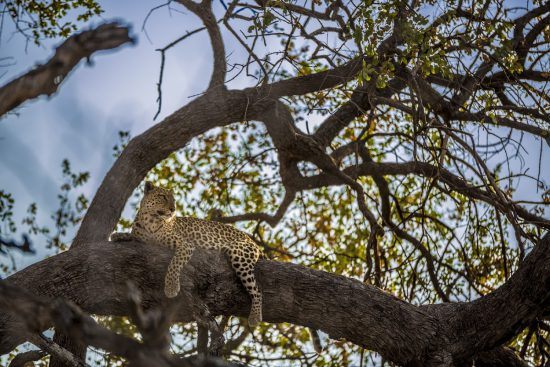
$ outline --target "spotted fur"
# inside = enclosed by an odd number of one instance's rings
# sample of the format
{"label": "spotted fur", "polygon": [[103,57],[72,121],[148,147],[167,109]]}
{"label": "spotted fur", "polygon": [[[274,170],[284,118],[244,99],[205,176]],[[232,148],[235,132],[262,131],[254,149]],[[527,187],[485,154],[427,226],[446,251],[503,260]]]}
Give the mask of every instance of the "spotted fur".
{"label": "spotted fur", "polygon": [[[170,190],[156,187],[146,181],[145,193],[132,227],[131,236],[141,241],[168,247],[176,251],[168,267],[165,279],[165,295],[170,298],[176,297],[180,289],[180,274],[182,269],[189,260],[195,248],[217,249],[228,254],[233,268],[250,295],[252,300],[252,305],[249,317],[249,325],[253,326],[262,321],[262,295],[258,288],[254,273],[254,267],[260,255],[261,251],[254,241],[245,233],[231,226],[217,222],[188,217],[175,217],[175,202],[173,194]],[[112,236],[112,240],[119,241],[129,238],[117,233],[118,236]]]}

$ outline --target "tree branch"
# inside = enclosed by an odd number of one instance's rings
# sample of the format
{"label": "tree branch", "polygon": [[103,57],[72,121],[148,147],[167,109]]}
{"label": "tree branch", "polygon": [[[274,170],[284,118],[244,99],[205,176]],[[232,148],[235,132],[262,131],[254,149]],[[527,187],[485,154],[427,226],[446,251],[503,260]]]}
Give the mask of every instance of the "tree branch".
{"label": "tree branch", "polygon": [[464,341],[456,355],[466,356],[471,349],[480,351],[494,348],[508,341],[526,327],[538,317],[533,312],[542,317],[542,312],[550,306],[550,244],[550,237],[548,233],[532,250],[509,280],[496,290],[484,297],[469,303],[460,304],[456,315],[449,317],[450,326],[457,330],[464,329],[461,325],[472,325],[459,335]]}
{"label": "tree branch", "polygon": [[[471,198],[483,201],[499,209],[504,212],[504,204],[500,202],[491,194],[469,183],[446,169],[437,167],[429,163],[417,161],[417,162],[392,163],[386,162],[364,162],[358,165],[348,167],[342,171],[352,177],[365,176],[373,176],[379,174],[389,176],[415,174],[421,176],[439,179],[453,190]],[[341,184],[338,179],[328,174],[322,173],[322,174],[304,177],[296,183],[296,190],[314,189],[326,186],[336,186]],[[517,215],[525,220],[546,228],[550,228],[550,220],[537,216],[521,206],[516,204],[511,204]]]}
{"label": "tree branch", "polygon": [[325,71],[243,90],[233,90],[203,95],[176,111],[142,134],[132,139],[107,174],[94,197],[78,231],[72,246],[77,246],[83,242],[92,242],[106,240],[116,225],[127,199],[145,176],[148,171],[174,151],[182,148],[193,138],[215,127],[225,126],[232,123],[250,119],[261,114],[273,106],[274,101],[281,96],[307,93],[334,86],[350,80],[360,70],[361,64],[360,60],[356,60],[334,69]]}
{"label": "tree branch", "polygon": [[213,13],[212,8],[212,0],[204,0],[199,3],[197,3],[192,0],[179,0],[177,1],[195,14],[201,19],[208,32],[210,39],[213,52],[213,57],[214,61],[213,70],[208,89],[219,87],[223,87],[225,84],[225,79],[227,68],[225,57],[225,49],[220,29]]}
{"label": "tree branch", "polygon": [[[397,361],[413,360],[420,357],[428,342],[436,334],[436,320],[422,310],[376,288],[348,278],[306,268],[301,266],[270,261],[259,261],[255,271],[264,296],[263,311],[266,322],[289,322],[314,328],[325,332],[335,339],[343,338],[381,353]],[[142,295],[142,301],[148,308],[165,307],[169,301],[162,294],[164,274],[172,254],[169,250],[141,243],[122,243],[103,242],[92,244],[85,244],[35,264],[7,278],[9,283],[26,289],[33,294],[52,298],[63,297],[78,304],[84,311],[100,315],[128,315],[133,307],[126,296],[128,279],[135,283]],[[200,250],[195,252],[189,264],[182,273],[181,284],[189,291],[180,293],[174,300],[176,304],[174,322],[179,321],[189,322],[194,320],[191,294],[196,291],[213,315],[229,315],[244,316],[248,314],[250,303],[249,297],[234,273],[226,256],[218,252]],[[24,336],[16,333],[22,325],[4,313],[0,318],[0,354],[5,353],[24,341]],[[39,325],[46,328],[49,324],[48,319]],[[328,320],[325,315],[329,309],[332,317]]]}
{"label": "tree branch", "polygon": [[[53,358],[57,359],[57,363],[61,364],[65,367],[86,367],[86,363],[81,359],[76,356],[70,351],[66,349],[62,346],[40,334],[29,334],[28,338],[31,343],[38,347],[42,350],[47,352],[50,356],[50,365],[52,362]],[[26,315],[32,317],[40,317],[43,315]]]}
{"label": "tree branch", "polygon": [[126,43],[133,43],[134,41],[129,35],[129,29],[116,23],[105,23],[96,28],[81,32],[68,38],[57,48],[54,55],[46,64],[38,66],[29,72],[0,88],[0,116],[15,108],[27,100],[35,98],[41,95],[46,95],[50,96],[56,92],[60,84],[82,59],[90,57],[93,53],[103,50],[114,49]]}
{"label": "tree branch", "polygon": [[[266,322],[288,322],[324,331],[334,339],[344,339],[379,353],[394,363],[429,366],[433,357],[444,352],[461,359],[473,358],[476,354],[504,343],[542,314],[549,304],[550,270],[550,237],[548,234],[527,257],[520,269],[505,284],[492,294],[470,303],[429,305],[418,307],[407,303],[375,287],[344,277],[295,265],[262,260],[257,264],[255,272],[264,295],[263,309]],[[126,296],[128,279],[133,281],[142,293],[142,303],[148,307],[165,307],[169,301],[162,294],[164,273],[171,256],[170,250],[141,243],[102,243],[86,244],[39,262],[9,277],[7,283],[28,289],[34,295],[65,298],[77,303],[85,311],[101,315],[128,315],[133,307]],[[198,250],[180,277],[188,292],[183,292],[171,302],[176,303],[174,321],[194,321],[191,293],[196,292],[213,315],[247,315],[250,307],[249,296],[237,279],[225,255],[218,252]],[[11,312],[0,316],[0,353],[5,353],[26,339],[18,331],[23,326]],[[37,318],[40,328],[51,326],[51,318]],[[6,293],[2,289],[0,299],[6,300]],[[88,340],[92,346],[99,341]],[[326,319],[327,311],[332,315]]]}
{"label": "tree branch", "polygon": [[[32,332],[50,325],[75,339],[79,340],[86,344],[108,351],[129,361],[131,365],[140,366],[181,367],[205,367],[209,366],[230,367],[234,365],[213,359],[195,360],[182,360],[168,354],[164,342],[159,344],[157,340],[148,340],[146,335],[142,343],[123,335],[117,334],[98,324],[93,318],[86,314],[77,306],[61,299],[52,300],[45,297],[32,294],[3,280],[0,284],[0,308],[7,311],[10,319],[23,327],[17,330],[18,336],[30,335],[30,341],[52,354],[59,356],[70,366],[85,366],[84,362],[76,359],[70,353],[51,341],[41,336],[34,337]],[[164,330],[161,326],[155,333]],[[128,303],[134,303],[131,298]],[[31,330],[31,334],[26,332]]]}
{"label": "tree branch", "polygon": [[37,361],[38,360],[46,356],[48,354],[40,350],[31,350],[33,351],[24,352],[19,354],[13,358],[8,367],[23,367],[27,366],[29,362]]}

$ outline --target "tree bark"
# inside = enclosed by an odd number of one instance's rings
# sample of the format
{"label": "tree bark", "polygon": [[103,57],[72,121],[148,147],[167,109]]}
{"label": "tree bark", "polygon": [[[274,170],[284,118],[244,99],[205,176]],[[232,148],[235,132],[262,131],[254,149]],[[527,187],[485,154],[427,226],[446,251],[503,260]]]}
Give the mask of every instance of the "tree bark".
{"label": "tree bark", "polygon": [[[288,322],[324,331],[333,339],[344,339],[368,349],[379,352],[383,357],[401,365],[412,366],[442,365],[441,360],[449,360],[458,365],[472,359],[479,353],[497,348],[543,313],[549,306],[550,272],[550,235],[544,239],[528,256],[518,271],[499,290],[474,302],[416,306],[403,301],[377,288],[346,277],[310,269],[299,265],[262,260],[257,264],[256,272],[264,297],[263,310],[265,322]],[[132,306],[128,300],[128,281],[134,282],[142,294],[143,308],[164,307],[176,301],[177,309],[174,321],[193,322],[194,307],[198,298],[207,305],[212,315],[228,315],[247,316],[250,304],[247,293],[236,278],[225,255],[212,251],[196,251],[181,277],[182,291],[173,301],[163,297],[163,279],[171,254],[170,250],[141,243],[98,242],[84,244],[30,266],[9,277],[7,281],[38,295],[67,298],[88,312],[101,315],[129,315]],[[0,353],[6,353],[25,340],[15,332],[20,329],[13,318],[6,314],[0,316]]]}
{"label": "tree bark", "polygon": [[[60,332],[56,330],[54,335],[53,342],[61,346],[71,353],[74,357],[80,360],[85,361],[86,357],[87,345]],[[52,355],[50,359],[49,367],[72,367],[72,365],[68,365],[64,360]]]}

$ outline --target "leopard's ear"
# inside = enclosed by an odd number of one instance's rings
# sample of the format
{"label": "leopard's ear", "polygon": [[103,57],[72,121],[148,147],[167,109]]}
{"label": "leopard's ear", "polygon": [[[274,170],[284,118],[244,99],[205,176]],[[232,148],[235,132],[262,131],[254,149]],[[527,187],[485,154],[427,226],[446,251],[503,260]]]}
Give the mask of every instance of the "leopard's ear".
{"label": "leopard's ear", "polygon": [[146,194],[151,190],[155,187],[154,186],[150,181],[146,181],[145,183],[144,192]]}

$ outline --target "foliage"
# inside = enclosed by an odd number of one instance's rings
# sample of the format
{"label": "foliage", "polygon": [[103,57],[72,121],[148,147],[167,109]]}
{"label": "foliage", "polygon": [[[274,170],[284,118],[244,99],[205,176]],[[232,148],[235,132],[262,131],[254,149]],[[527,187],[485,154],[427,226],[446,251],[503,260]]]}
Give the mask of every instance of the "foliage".
{"label": "foliage", "polygon": [[12,194],[8,193],[3,190],[0,190],[0,222],[2,225],[0,228],[0,235],[4,235],[6,233],[10,233],[15,232],[16,228],[13,218],[13,210],[14,200]]}
{"label": "foliage", "polygon": [[0,3],[0,14],[7,14],[13,22],[18,32],[26,36],[28,40],[32,40],[35,44],[39,45],[43,39],[62,37],[67,37],[76,30],[78,26],[103,12],[102,8],[97,1],[93,0],[7,0]]}
{"label": "foliage", "polygon": [[[60,191],[57,197],[59,206],[49,215],[50,221],[45,221],[44,218],[40,218],[37,204],[33,202],[28,207],[19,227],[14,220],[12,211],[15,200],[11,194],[0,191],[0,237],[7,239],[21,232],[29,234],[32,242],[40,243],[39,251],[43,252],[44,248],[58,253],[67,249],[75,227],[80,221],[88,206],[88,200],[83,193],[78,193],[89,178],[89,172],[73,172],[69,161],[65,159],[61,163],[63,182],[60,187]],[[11,254],[12,250],[8,249],[8,255],[12,261],[8,263],[2,260],[0,264],[0,277],[17,270],[17,265]]]}

